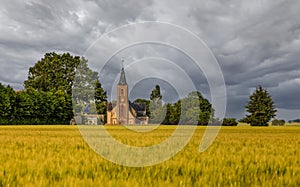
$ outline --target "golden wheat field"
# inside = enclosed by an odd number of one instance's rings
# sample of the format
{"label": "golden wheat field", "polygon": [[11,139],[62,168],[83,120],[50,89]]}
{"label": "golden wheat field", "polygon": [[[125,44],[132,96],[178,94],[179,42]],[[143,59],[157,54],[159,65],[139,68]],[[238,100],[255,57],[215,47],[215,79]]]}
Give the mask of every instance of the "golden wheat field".
{"label": "golden wheat field", "polygon": [[[200,143],[205,127],[198,127],[192,139],[184,149],[168,161],[154,166],[135,168],[118,165],[107,161],[90,149],[81,136],[77,126],[0,126],[0,187],[5,186],[132,186],[300,186],[300,127],[223,127],[213,144],[203,153],[198,152]],[[134,133],[119,126],[115,127],[107,126],[108,131],[120,141],[129,144],[139,146],[155,144],[167,138],[174,130],[176,126],[162,126],[152,132],[144,133]]]}

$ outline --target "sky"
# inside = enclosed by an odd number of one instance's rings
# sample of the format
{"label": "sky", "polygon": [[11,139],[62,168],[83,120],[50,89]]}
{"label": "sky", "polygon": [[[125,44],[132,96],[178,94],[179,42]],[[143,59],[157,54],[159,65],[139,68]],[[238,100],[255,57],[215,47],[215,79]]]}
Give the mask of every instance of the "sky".
{"label": "sky", "polygon": [[[121,44],[140,38],[155,37],[159,40],[166,41],[175,41],[183,38],[181,31],[175,31],[173,27],[152,29],[149,36],[146,29],[133,29],[115,36],[113,34],[104,41],[99,42],[99,38],[108,33],[127,24],[133,24],[150,21],[167,23],[183,28],[201,39],[205,45],[202,51],[210,51],[218,63],[225,82],[227,94],[227,104],[226,117],[242,118],[245,114],[245,106],[256,87],[261,85],[268,90],[272,97],[278,110],[277,117],[286,120],[300,118],[300,61],[300,1],[296,0],[210,0],[188,0],[184,1],[176,0],[141,0],[78,0],[74,1],[62,0],[25,0],[21,1],[13,0],[0,0],[0,83],[10,85],[17,89],[23,89],[23,83],[26,79],[29,67],[33,66],[47,52],[54,52],[61,53],[68,52],[74,55],[87,56],[92,68],[98,63],[105,64],[104,69],[99,70],[101,82],[111,95],[112,83],[116,81],[121,68],[120,61],[121,56],[125,58],[124,64],[130,84],[138,75],[155,73],[153,78],[145,78],[131,85],[131,99],[138,97],[146,97],[156,83],[161,84],[164,101],[168,102],[177,99],[176,89],[182,89],[179,85],[186,86],[185,81],[175,87],[165,79],[168,78],[180,83],[182,77],[178,77],[176,67],[188,74],[196,88],[210,99],[210,90],[206,78],[213,73],[199,69],[187,54],[173,46],[154,43],[144,43],[124,48],[108,60],[104,58],[111,51]],[[194,39],[184,39],[190,46],[184,48],[193,52],[201,51],[199,47],[194,47]],[[89,51],[98,49],[94,44],[98,42],[99,47],[97,63]],[[165,64],[166,62],[173,62],[173,66]]]}

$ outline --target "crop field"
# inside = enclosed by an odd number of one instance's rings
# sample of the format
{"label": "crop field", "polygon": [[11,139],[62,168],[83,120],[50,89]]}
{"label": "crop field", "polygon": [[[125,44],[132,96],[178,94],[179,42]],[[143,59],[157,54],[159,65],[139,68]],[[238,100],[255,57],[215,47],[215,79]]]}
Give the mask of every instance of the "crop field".
{"label": "crop field", "polygon": [[[138,168],[122,166],[109,162],[93,151],[85,142],[76,126],[0,126],[0,187],[5,186],[132,186],[300,186],[300,127],[253,127],[243,126],[222,128],[215,141],[205,152],[201,153],[198,150],[205,127],[198,127],[192,139],[183,150],[169,160],[158,165]],[[131,132],[123,127],[119,126],[108,126],[107,129],[116,139],[129,145],[146,146],[158,143],[169,137],[177,126],[162,126],[152,132],[142,133]]]}

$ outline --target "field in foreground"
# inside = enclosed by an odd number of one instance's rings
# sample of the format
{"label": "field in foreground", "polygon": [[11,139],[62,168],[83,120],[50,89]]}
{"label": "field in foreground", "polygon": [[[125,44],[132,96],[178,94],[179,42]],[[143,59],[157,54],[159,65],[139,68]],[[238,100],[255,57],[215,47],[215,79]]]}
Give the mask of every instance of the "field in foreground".
{"label": "field in foreground", "polygon": [[[153,166],[140,168],[134,168],[122,166],[107,161],[91,150],[82,138],[76,126],[0,126],[0,186],[103,186],[222,186],[247,186],[251,185],[266,186],[300,186],[300,127],[223,127],[213,145],[203,153],[198,152],[200,142],[205,129],[204,127],[198,127],[192,139],[184,149],[171,159],[161,164]],[[127,144],[139,146],[155,144],[167,138],[174,130],[175,126],[163,126],[151,133],[132,133],[122,127],[112,127],[106,127],[111,134],[119,140]]]}

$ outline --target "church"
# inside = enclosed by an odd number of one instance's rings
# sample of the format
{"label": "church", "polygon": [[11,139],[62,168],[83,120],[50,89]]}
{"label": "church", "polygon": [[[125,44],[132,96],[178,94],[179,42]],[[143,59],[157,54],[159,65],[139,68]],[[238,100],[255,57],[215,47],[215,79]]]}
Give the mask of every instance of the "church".
{"label": "church", "polygon": [[118,85],[117,86],[117,96],[116,101],[108,103],[107,112],[107,124],[110,125],[115,125],[136,124],[148,124],[149,117],[146,114],[146,105],[143,103],[132,103],[129,101],[128,94],[128,83],[127,85],[125,74],[124,67],[122,67],[121,73]]}

